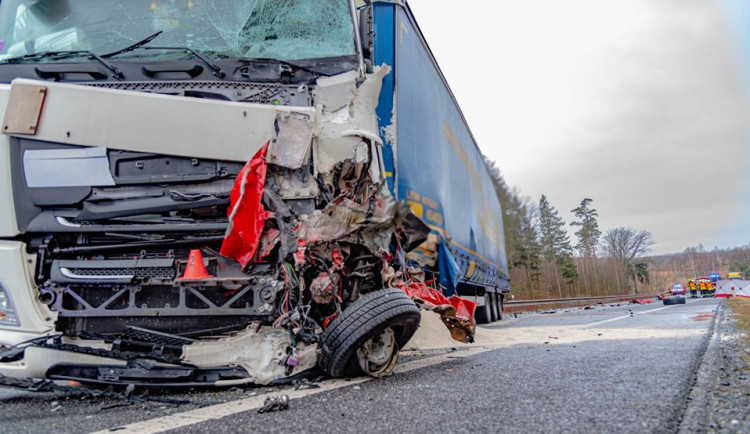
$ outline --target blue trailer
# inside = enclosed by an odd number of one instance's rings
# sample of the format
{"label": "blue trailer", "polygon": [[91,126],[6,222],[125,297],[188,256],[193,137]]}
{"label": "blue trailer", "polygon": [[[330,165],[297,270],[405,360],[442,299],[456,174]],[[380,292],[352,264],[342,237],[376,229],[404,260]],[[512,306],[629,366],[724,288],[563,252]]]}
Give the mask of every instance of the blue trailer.
{"label": "blue trailer", "polygon": [[[481,152],[406,2],[346,0],[3,0],[0,4],[0,204],[0,342],[0,386],[5,378],[73,380],[88,384],[188,387],[270,383],[318,366],[330,376],[389,375],[425,313],[414,301],[440,315],[455,340],[472,343],[476,318],[487,323],[501,318],[503,294],[509,291],[501,208]],[[132,368],[134,358],[154,361]]]}
{"label": "blue trailer", "polygon": [[377,111],[384,144],[385,165],[390,175],[389,186],[399,199],[408,201],[413,211],[428,224],[438,242],[438,265],[441,283],[452,292],[465,296],[477,297],[479,303],[477,315],[482,322],[501,318],[503,294],[510,291],[502,218],[502,210],[482,155],[461,110],[407,4],[402,1],[375,1],[373,16],[374,47],[373,64],[393,65],[393,72],[384,80]]}

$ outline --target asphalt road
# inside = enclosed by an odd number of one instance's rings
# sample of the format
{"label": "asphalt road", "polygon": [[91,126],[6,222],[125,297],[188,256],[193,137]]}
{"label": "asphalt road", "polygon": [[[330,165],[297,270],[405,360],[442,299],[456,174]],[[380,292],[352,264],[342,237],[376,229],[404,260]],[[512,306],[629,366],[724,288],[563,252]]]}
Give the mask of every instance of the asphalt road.
{"label": "asphalt road", "polygon": [[[455,349],[412,351],[405,353],[394,375],[383,379],[326,380],[320,383],[321,388],[295,391],[291,388],[249,388],[224,391],[163,394],[143,399],[92,396],[76,393],[39,394],[0,390],[0,419],[5,432],[88,432],[114,429],[118,432],[543,432],[691,432],[694,421],[700,419],[701,408],[691,407],[697,374],[711,337],[719,302],[711,298],[668,307],[659,304],[607,306],[518,315],[478,331],[478,343],[470,346],[456,344]],[[285,393],[292,397],[288,411],[258,414],[265,397]]]}

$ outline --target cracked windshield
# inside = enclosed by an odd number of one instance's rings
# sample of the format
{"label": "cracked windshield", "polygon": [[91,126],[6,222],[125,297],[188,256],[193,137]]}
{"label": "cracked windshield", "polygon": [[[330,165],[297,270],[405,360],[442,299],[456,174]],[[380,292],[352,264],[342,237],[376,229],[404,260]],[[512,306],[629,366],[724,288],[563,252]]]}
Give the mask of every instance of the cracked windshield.
{"label": "cracked windshield", "polygon": [[[287,1],[257,0],[86,0],[3,0],[0,5],[0,59],[42,52],[83,50],[102,55],[112,53],[137,43],[156,33],[161,32],[147,47],[184,47],[214,58],[269,58],[288,60],[333,57],[356,54],[351,10],[346,0]],[[120,57],[159,58],[184,54],[171,51],[136,49]]]}

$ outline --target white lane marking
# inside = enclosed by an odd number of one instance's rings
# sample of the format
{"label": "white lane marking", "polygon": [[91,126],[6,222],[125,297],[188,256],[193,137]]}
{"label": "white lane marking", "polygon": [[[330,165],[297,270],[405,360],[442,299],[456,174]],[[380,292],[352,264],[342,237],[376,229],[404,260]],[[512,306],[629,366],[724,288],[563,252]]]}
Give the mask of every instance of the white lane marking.
{"label": "white lane marking", "polygon": [[[264,404],[265,398],[273,394],[266,394],[209,406],[112,428],[96,432],[93,434],[101,434],[113,432],[122,433],[159,433],[229,416],[240,413],[260,409]],[[462,350],[411,361],[397,365],[394,370],[395,373],[403,373],[418,369],[443,363],[451,359],[459,359],[493,350],[495,346],[480,346]],[[346,381],[338,379],[330,380],[320,383],[321,388],[302,390],[283,390],[273,395],[284,394],[289,396],[290,400],[301,398],[349,386],[360,384],[372,380],[372,377],[361,377]]]}
{"label": "white lane marking", "polygon": [[[585,329],[589,327],[596,326],[608,323],[617,321],[631,317],[631,314],[625,315],[608,319],[585,324],[581,327]],[[642,315],[666,309],[673,307],[680,306],[678,305],[670,305],[639,312],[633,312],[633,316],[638,315]],[[686,300],[686,304],[688,304],[699,301],[702,301],[702,299],[698,299],[696,300]]]}
{"label": "white lane marking", "polygon": [[[157,433],[188,426],[211,420],[218,419],[235,414],[261,408],[264,404],[265,398],[272,395],[266,394],[213,405],[131,424],[99,431],[96,433],[106,433],[114,431],[121,433]],[[371,378],[356,378],[349,381],[339,380],[332,380],[320,384],[321,388],[315,389],[282,391],[292,399],[312,395],[346,386],[359,384]]]}

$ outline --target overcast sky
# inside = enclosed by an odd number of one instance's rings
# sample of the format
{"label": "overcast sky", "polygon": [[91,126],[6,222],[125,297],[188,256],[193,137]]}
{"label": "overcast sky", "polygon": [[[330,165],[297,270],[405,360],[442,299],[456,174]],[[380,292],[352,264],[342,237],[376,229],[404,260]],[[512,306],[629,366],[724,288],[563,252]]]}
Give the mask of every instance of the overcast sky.
{"label": "overcast sky", "polygon": [[[499,0],[488,1],[408,0],[411,7],[484,153],[497,162],[507,182],[537,202],[544,193],[566,221],[572,221],[571,211],[585,197],[592,197],[602,231],[619,225],[652,232],[656,242],[652,253],[678,252],[701,243],[707,248],[740,246],[750,242],[750,110],[740,31],[750,26],[749,0]],[[744,10],[746,21],[737,19]]]}

